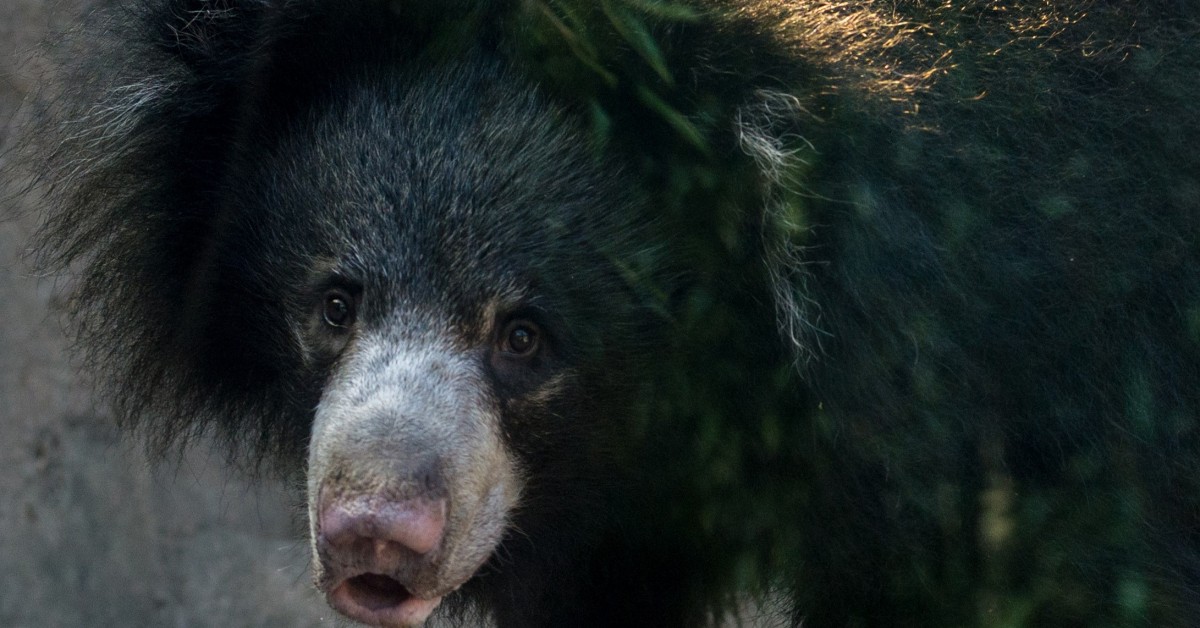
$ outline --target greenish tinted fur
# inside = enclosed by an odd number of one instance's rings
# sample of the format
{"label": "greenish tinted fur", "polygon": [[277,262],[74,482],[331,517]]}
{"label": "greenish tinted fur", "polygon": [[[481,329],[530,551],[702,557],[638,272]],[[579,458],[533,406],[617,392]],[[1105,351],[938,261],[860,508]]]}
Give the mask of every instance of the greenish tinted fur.
{"label": "greenish tinted fur", "polygon": [[[1186,625],[1197,612],[1197,439],[1200,197],[1199,123],[1200,30],[1189,2],[1087,2],[1015,7],[993,2],[840,3],[833,16],[817,16],[829,3],[790,2],[796,28],[861,28],[863,40],[849,64],[832,63],[788,39],[794,34],[734,8],[773,14],[750,3],[667,3],[523,2],[518,40],[552,88],[588,103],[603,144],[634,154],[702,271],[691,296],[670,305],[678,327],[677,369],[666,369],[648,412],[648,464],[657,468],[666,447],[674,464],[659,497],[679,503],[667,528],[692,543],[711,581],[697,583],[699,599],[749,586],[790,590],[807,625]],[[729,285],[745,286],[776,237],[803,252],[807,295],[820,313],[797,360],[805,390],[797,400],[788,393],[790,361],[760,362],[761,304],[729,298]],[[730,136],[731,111],[761,88],[791,93],[804,108],[785,128],[795,152],[778,187],[766,189]],[[786,210],[759,220],[745,209],[765,202],[780,197]]]}

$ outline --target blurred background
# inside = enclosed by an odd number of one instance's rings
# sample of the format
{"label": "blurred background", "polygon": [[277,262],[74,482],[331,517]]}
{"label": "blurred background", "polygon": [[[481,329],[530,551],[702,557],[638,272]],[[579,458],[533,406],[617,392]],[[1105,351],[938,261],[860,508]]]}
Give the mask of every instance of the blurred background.
{"label": "blurred background", "polygon": [[[66,358],[66,343],[56,309],[53,279],[37,279],[23,253],[37,220],[33,198],[12,196],[11,187],[0,195],[0,627],[109,626],[308,626],[339,624],[309,585],[303,514],[285,487],[268,479],[253,482],[226,465],[222,455],[197,446],[181,461],[149,462],[137,444],[119,436],[109,416],[89,398],[88,387]],[[0,5],[0,161],[7,160],[21,116],[21,101],[36,88],[39,65],[33,57],[39,42],[72,20],[83,3],[79,0],[1,0]]]}

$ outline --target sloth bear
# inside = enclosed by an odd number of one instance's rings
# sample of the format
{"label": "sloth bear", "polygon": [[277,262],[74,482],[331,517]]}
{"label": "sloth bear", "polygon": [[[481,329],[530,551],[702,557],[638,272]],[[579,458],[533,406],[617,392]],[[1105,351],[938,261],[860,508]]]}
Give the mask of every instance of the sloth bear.
{"label": "sloth bear", "polygon": [[239,455],[304,481],[315,584],[339,612],[362,623],[392,627],[483,618],[502,627],[720,624],[770,609],[782,625],[1184,625],[1200,614],[1200,24],[1189,0],[1108,1],[648,0],[105,0],[54,46],[62,65],[38,98],[24,153],[48,212],[37,249],[44,267],[74,273],[69,310],[82,354],[120,418],[162,451],[211,431]]}

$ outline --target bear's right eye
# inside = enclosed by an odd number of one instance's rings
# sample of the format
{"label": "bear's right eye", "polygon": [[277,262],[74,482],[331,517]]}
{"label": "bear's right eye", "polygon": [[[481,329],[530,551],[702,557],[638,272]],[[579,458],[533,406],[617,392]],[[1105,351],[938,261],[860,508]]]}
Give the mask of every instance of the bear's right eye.
{"label": "bear's right eye", "polygon": [[539,340],[538,328],[532,322],[521,320],[510,323],[506,328],[501,347],[502,351],[510,357],[522,358],[532,356],[538,348]]}
{"label": "bear's right eye", "polygon": [[331,327],[342,329],[350,327],[354,322],[356,313],[354,299],[346,293],[340,290],[331,290],[326,294],[324,302],[323,315],[324,322]]}

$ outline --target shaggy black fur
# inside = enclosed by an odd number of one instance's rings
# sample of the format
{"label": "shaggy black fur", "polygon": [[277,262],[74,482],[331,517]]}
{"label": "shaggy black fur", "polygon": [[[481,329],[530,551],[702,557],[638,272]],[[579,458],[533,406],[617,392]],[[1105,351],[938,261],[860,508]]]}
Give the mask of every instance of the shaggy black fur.
{"label": "shaggy black fur", "polygon": [[[370,281],[463,293],[446,307],[480,308],[494,286],[522,285],[563,329],[569,403],[511,390],[506,438],[539,482],[510,537],[464,592],[506,625],[690,625],[722,615],[746,593],[772,592],[806,625],[1187,625],[1200,609],[1200,23],[1190,0],[1042,3],[722,0],[687,9],[655,2],[419,2],[415,0],[110,0],[58,45],[64,68],[37,104],[39,122],[26,141],[49,211],[41,248],[47,266],[82,270],[71,303],[80,342],[121,416],[163,446],[209,428],[300,473],[313,413],[334,360],[294,333],[318,277],[337,264],[357,264]],[[469,128],[490,114],[530,131],[527,150],[487,165]],[[376,236],[387,204],[410,206],[422,228],[400,245]],[[521,417],[561,417],[563,407],[587,417],[576,432]],[[446,205],[521,199],[439,221]],[[391,191],[385,203],[347,201],[373,185]]]}

